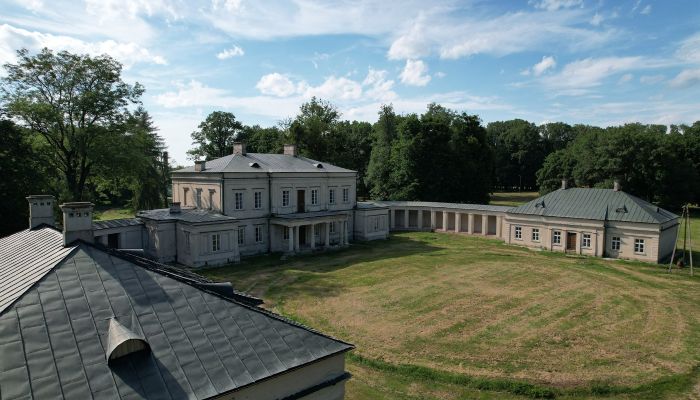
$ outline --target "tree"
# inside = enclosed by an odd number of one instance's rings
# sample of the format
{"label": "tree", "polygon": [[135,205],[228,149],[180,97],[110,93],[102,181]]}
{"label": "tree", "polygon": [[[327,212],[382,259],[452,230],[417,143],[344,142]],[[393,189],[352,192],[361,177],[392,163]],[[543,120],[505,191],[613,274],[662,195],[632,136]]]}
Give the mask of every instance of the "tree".
{"label": "tree", "polygon": [[275,126],[274,127],[264,128],[258,125],[252,126],[244,126],[241,132],[237,138],[238,140],[246,142],[247,150],[254,153],[279,153],[282,149],[285,140],[285,136],[283,130]]}
{"label": "tree", "polygon": [[123,134],[123,123],[128,114],[128,105],[139,103],[143,88],[137,83],[133,86],[121,81],[121,64],[106,55],[95,57],[74,54],[64,51],[55,53],[46,48],[34,56],[25,49],[17,51],[19,61],[15,64],[4,64],[7,74],[2,80],[1,99],[10,115],[31,131],[40,135],[46,143],[50,152],[49,162],[60,173],[65,185],[66,197],[72,200],[82,200],[87,182],[96,167],[97,159],[109,157],[116,149],[106,148],[101,145],[110,136]]}
{"label": "tree", "polygon": [[391,105],[383,105],[378,113],[379,117],[378,121],[372,126],[372,143],[365,181],[366,186],[370,196],[375,199],[381,200],[389,198],[390,191],[388,185],[392,167],[389,161],[391,156],[393,143],[397,136],[397,127],[399,118],[395,113]]}
{"label": "tree", "polygon": [[543,141],[539,131],[535,125],[525,120],[515,119],[516,120],[493,122],[488,125],[487,129],[489,140],[495,152],[495,182],[498,187],[506,189],[518,188],[519,190],[536,188],[536,172],[541,166],[546,155]]}
{"label": "tree", "polygon": [[188,151],[188,154],[194,158],[198,158],[202,157],[208,160],[223,157],[232,153],[232,147],[244,126],[238,121],[237,122],[235,115],[229,112],[215,111],[208,115],[204,121],[199,124],[198,129],[191,134],[195,148]]}
{"label": "tree", "polygon": [[329,158],[329,138],[339,121],[341,116],[339,112],[335,106],[329,102],[313,97],[311,100],[301,105],[299,114],[295,118],[290,126],[290,138],[298,147],[300,154],[304,155],[317,160],[324,160],[331,161]]}

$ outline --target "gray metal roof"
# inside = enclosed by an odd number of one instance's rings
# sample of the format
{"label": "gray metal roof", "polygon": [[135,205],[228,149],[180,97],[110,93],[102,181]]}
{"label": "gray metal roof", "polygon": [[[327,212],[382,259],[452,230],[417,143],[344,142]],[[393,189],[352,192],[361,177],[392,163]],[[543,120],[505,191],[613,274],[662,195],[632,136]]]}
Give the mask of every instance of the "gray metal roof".
{"label": "gray metal roof", "polygon": [[377,202],[370,201],[367,201],[363,202],[357,202],[356,206],[358,210],[359,209],[383,209],[387,208],[387,206],[382,204],[380,204]]}
{"label": "gray metal roof", "polygon": [[477,211],[506,212],[512,209],[512,207],[504,206],[473,204],[447,203],[439,202],[408,201],[374,201],[375,203],[391,207],[412,207],[433,208],[461,210],[470,211],[468,210]]}
{"label": "gray metal roof", "polygon": [[188,209],[184,208],[178,213],[171,213],[169,209],[158,209],[141,211],[138,213],[138,217],[162,221],[175,220],[193,223],[210,222],[225,222],[236,221],[236,218],[217,213],[209,210],[195,209]]}
{"label": "gray metal roof", "polygon": [[64,247],[62,233],[51,227],[44,226],[29,230],[24,230],[0,239],[0,313],[16,300],[31,286],[47,273],[75,247]]}
{"label": "gray metal roof", "polygon": [[322,211],[310,212],[298,213],[280,214],[276,214],[271,218],[296,220],[297,219],[308,219],[324,217],[335,216],[347,216],[353,210],[341,210],[337,211]]}
{"label": "gray metal roof", "polygon": [[557,190],[510,210],[509,213],[585,219],[609,221],[648,223],[664,223],[679,217],[670,212],[625,192],[611,189],[589,188],[571,188]]}
{"label": "gray metal roof", "polygon": [[120,219],[97,221],[93,221],[93,229],[96,230],[106,229],[113,228],[126,227],[140,225],[143,223],[139,219],[135,218],[127,218],[125,219]]}
{"label": "gray metal roof", "polygon": [[[293,172],[316,173],[354,173],[355,171],[343,168],[327,163],[314,160],[300,156],[293,156],[281,154],[248,153],[244,155],[233,154],[217,159],[206,161],[205,170],[201,173],[244,172],[263,172],[278,173]],[[195,169],[193,165],[173,172],[173,174],[184,173],[194,173]],[[257,163],[258,167],[251,166],[252,163]],[[316,166],[322,164],[322,169]]]}
{"label": "gray metal roof", "polygon": [[[352,345],[328,337],[261,309],[240,303],[143,267],[91,245],[81,244],[0,315],[0,386],[3,399],[27,398],[108,399],[118,398],[205,399],[238,389],[332,355],[352,349]],[[151,351],[140,351],[108,362],[109,326],[112,317],[127,329],[142,333]],[[31,253],[18,248],[17,253]]]}

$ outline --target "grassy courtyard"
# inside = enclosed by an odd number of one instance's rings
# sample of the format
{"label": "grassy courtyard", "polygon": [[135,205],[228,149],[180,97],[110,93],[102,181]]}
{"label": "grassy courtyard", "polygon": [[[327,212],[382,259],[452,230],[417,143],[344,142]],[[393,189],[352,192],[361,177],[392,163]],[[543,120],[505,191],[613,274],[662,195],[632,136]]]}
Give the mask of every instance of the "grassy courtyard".
{"label": "grassy courtyard", "polygon": [[677,398],[695,392],[700,361],[700,277],[690,278],[685,270],[667,274],[662,267],[648,264],[566,256],[505,245],[495,240],[451,234],[421,233],[394,234],[389,241],[355,244],[349,250],[280,260],[279,254],[250,259],[239,265],[205,271],[212,278],[232,281],[236,287],[263,297],[268,308],[357,345],[347,365],[354,376],[348,386],[348,399],[434,398],[439,399],[478,398],[549,397]]}

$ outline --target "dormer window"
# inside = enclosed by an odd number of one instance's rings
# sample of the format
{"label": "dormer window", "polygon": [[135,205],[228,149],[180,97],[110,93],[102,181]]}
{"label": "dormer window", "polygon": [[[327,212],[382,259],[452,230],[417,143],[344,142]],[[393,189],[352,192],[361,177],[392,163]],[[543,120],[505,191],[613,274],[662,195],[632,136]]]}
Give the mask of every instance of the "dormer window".
{"label": "dormer window", "polygon": [[248,164],[250,165],[249,166],[253,168],[260,168],[260,165],[256,162],[252,162]]}
{"label": "dormer window", "polygon": [[545,208],[545,204],[544,201],[539,201],[541,202],[537,202],[535,205],[536,208]]}
{"label": "dormer window", "polygon": [[621,207],[616,209],[616,212],[619,213],[627,213],[628,211],[625,205],[624,205]]}
{"label": "dormer window", "polygon": [[318,163],[314,163],[313,165],[317,168],[322,169],[320,168],[324,168],[323,165],[324,164]]}

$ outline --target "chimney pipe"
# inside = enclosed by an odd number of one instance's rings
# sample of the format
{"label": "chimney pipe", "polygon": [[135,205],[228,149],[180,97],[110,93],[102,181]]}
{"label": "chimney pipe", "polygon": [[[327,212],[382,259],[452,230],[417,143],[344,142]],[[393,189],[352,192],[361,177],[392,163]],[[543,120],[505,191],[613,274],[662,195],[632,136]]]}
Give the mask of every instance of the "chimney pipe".
{"label": "chimney pipe", "polygon": [[233,154],[236,155],[241,155],[245,156],[246,154],[246,144],[243,142],[234,142],[233,147]]}
{"label": "chimney pipe", "polygon": [[621,185],[619,181],[620,180],[614,180],[613,189],[616,192],[621,190]]}
{"label": "chimney pipe", "polygon": [[197,160],[199,161],[195,161],[195,172],[200,172],[205,171],[206,167],[206,161],[202,160],[202,161]]}
{"label": "chimney pipe", "polygon": [[294,144],[285,144],[284,147],[284,155],[287,155],[295,157],[298,155],[297,148],[298,147]]}
{"label": "chimney pipe", "polygon": [[64,247],[79,239],[91,243],[94,241],[94,237],[92,223],[92,216],[94,204],[87,202],[71,202],[60,205],[63,215],[63,225]]}
{"label": "chimney pipe", "polygon": [[48,195],[31,195],[26,197],[29,204],[29,229],[33,229],[40,225],[45,224],[54,227],[55,225],[54,208],[55,200],[54,196]]}
{"label": "chimney pipe", "polygon": [[568,181],[565,177],[561,182],[561,188],[562,190],[566,190],[568,187]]}
{"label": "chimney pipe", "polygon": [[177,214],[181,213],[181,203],[179,202],[172,202],[169,210],[170,214]]}

